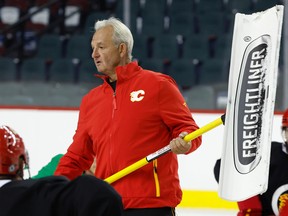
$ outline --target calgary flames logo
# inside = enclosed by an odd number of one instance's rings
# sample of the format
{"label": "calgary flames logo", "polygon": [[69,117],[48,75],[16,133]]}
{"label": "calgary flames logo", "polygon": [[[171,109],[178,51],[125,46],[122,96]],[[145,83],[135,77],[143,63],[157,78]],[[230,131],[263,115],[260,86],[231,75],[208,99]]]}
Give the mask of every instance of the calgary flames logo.
{"label": "calgary flames logo", "polygon": [[144,90],[137,90],[139,91],[134,91],[130,93],[130,100],[133,102],[138,102],[142,100],[144,98],[145,92]]}

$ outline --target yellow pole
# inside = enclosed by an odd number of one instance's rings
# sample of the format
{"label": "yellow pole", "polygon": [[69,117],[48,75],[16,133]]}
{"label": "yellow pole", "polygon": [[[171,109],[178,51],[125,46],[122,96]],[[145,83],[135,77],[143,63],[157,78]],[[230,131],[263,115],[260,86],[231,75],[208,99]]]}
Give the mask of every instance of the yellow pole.
{"label": "yellow pole", "polygon": [[185,141],[187,142],[192,140],[205,133],[206,132],[207,132],[216,127],[224,123],[224,121],[225,115],[222,115],[222,116],[215,120],[202,127],[195,131],[191,133],[186,135],[184,138]]}
{"label": "yellow pole", "polygon": [[[109,177],[104,180],[105,181],[110,184],[133,172],[138,169],[144,166],[150,162],[158,157],[171,151],[171,149],[167,146],[157,151],[138,161],[118,172]],[[187,142],[192,140],[196,138],[214,128],[224,123],[224,121],[225,115],[222,115],[222,116],[193,132],[185,136],[184,139]],[[163,149],[165,151],[160,151]]]}
{"label": "yellow pole", "polygon": [[149,163],[146,159],[146,157],[142,159],[125,168],[111,176],[105,179],[106,182],[110,184],[129,174]]}

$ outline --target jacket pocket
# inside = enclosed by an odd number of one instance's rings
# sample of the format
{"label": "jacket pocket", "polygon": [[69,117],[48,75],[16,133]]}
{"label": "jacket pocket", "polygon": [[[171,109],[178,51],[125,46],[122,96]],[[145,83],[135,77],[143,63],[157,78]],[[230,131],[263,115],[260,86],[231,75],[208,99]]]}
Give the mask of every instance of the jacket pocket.
{"label": "jacket pocket", "polygon": [[160,197],[160,186],[157,170],[157,159],[153,160],[153,170],[155,185],[156,193],[156,197]]}

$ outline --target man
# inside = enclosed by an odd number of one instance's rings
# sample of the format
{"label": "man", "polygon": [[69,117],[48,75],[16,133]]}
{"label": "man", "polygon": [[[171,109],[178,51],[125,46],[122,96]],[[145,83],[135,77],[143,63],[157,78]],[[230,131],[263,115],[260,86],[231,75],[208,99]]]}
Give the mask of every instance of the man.
{"label": "man", "polygon": [[[244,201],[238,202],[238,206],[239,210],[238,216],[270,216],[274,215],[287,216],[288,214],[288,171],[287,173],[288,165],[288,108],[284,113],[282,119],[282,125],[281,129],[284,142],[282,143],[276,142],[272,142],[271,149],[270,164],[269,173],[268,188],[266,192],[260,195],[252,197]],[[215,177],[218,183],[219,179],[219,175],[221,159],[218,159],[215,165],[214,170]]]}
{"label": "man", "polygon": [[92,56],[98,71],[103,74],[99,76],[104,80],[103,84],[91,90],[83,99],[81,104],[77,129],[67,153],[62,157],[54,175],[64,175],[70,179],[74,179],[91,166],[95,157],[97,166],[94,175],[101,179],[105,179],[110,176],[152,153],[169,144],[172,152],[157,159],[138,170],[111,184],[121,194],[125,210],[124,215],[129,216],[135,215],[166,216],[174,215],[174,208],[181,202],[182,192],[179,184],[177,154],[187,154],[197,149],[201,143],[201,136],[191,142],[186,142],[182,139],[186,134],[194,131],[198,128],[174,80],[166,75],[141,68],[137,62],[132,62],[133,37],[130,31],[122,22],[115,18],[109,18],[108,20],[96,21],[95,30],[91,43],[93,51]]}
{"label": "man", "polygon": [[115,190],[107,183],[92,176],[84,175],[79,177],[72,181],[60,176],[53,176],[37,179],[31,179],[23,180],[23,172],[24,168],[29,168],[28,158],[22,138],[8,126],[1,126],[0,129],[0,216],[64,216],[89,216],[93,215],[102,216],[122,216],[123,208],[121,198]]}

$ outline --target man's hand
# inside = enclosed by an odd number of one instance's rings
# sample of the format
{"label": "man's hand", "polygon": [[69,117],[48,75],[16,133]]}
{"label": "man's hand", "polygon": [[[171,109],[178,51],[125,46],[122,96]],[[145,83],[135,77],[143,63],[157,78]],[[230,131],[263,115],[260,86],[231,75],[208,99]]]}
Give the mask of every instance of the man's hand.
{"label": "man's hand", "polygon": [[181,132],[183,133],[180,133],[178,137],[173,139],[172,141],[171,139],[169,146],[170,144],[171,151],[176,154],[184,154],[188,152],[190,150],[191,146],[191,141],[187,142],[182,139],[189,133],[185,132]]}

